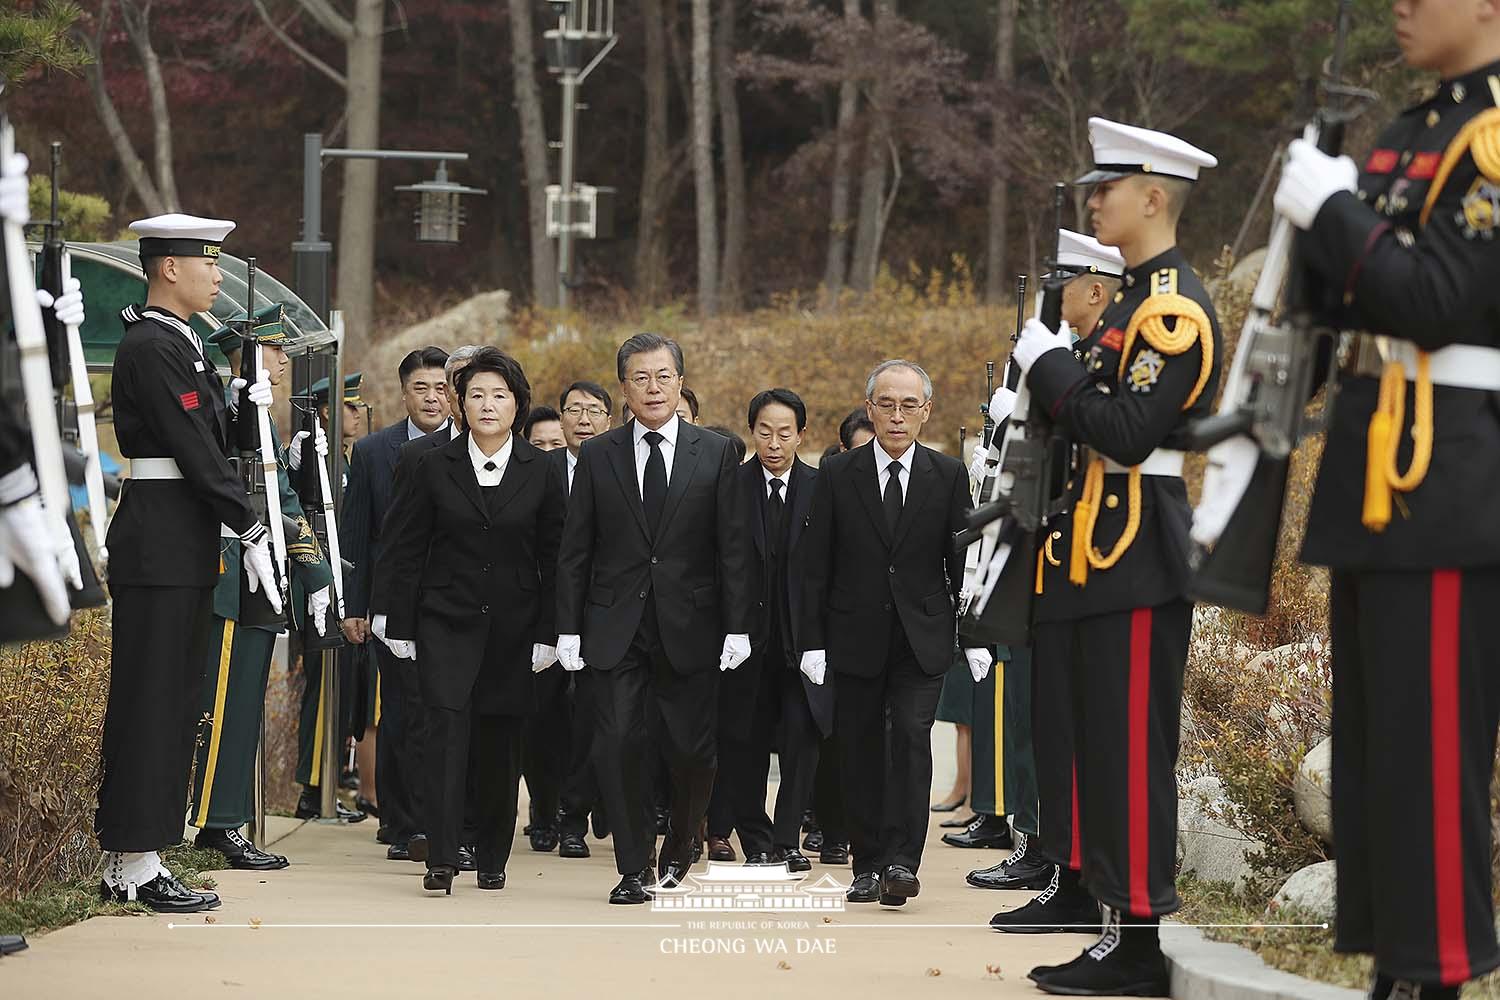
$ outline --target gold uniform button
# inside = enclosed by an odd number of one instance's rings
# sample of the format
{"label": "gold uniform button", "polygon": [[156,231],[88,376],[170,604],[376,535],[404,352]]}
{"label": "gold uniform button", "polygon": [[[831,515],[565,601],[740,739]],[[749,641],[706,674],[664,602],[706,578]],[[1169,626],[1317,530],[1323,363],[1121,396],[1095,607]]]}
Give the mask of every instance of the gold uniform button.
{"label": "gold uniform button", "polygon": [[1057,540],[1061,538],[1061,531],[1054,531],[1051,533],[1051,537],[1053,540]]}
{"label": "gold uniform button", "polygon": [[1113,300],[1116,304],[1124,300],[1124,292],[1116,292],[1114,296]]}
{"label": "gold uniform button", "polygon": [[1464,84],[1460,82],[1455,82],[1452,87],[1451,92],[1451,96],[1454,103],[1462,103],[1466,97],[1466,89]]}
{"label": "gold uniform button", "polygon": [[1430,128],[1436,126],[1440,120],[1440,114],[1435,110],[1430,110],[1427,114],[1425,122],[1427,127]]}
{"label": "gold uniform button", "polygon": [[1113,494],[1108,494],[1105,499],[1105,507],[1112,510],[1119,506],[1119,499],[1117,495]]}

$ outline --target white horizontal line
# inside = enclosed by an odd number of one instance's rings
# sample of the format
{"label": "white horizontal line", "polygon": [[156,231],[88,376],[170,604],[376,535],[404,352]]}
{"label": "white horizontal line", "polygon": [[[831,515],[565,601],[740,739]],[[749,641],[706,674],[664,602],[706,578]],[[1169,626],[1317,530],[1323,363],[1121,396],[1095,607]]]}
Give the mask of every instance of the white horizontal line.
{"label": "white horizontal line", "polygon": [[413,929],[681,929],[681,924],[589,924],[569,923],[547,924],[521,923],[265,923],[194,923],[188,924],[168,923],[168,930],[186,929],[205,930],[238,929]]}
{"label": "white horizontal line", "polygon": [[[537,929],[684,929],[684,924],[482,923],[234,923],[168,923],[168,929],[222,930],[229,929]],[[831,922],[810,927],[795,926],[782,928],[691,928],[695,930],[802,930],[868,928],[889,929],[994,929],[989,923],[859,923]],[[1244,929],[1267,930],[1303,929],[1329,929],[1329,923],[1214,923],[1192,924],[1165,923],[1160,925],[1162,932],[1177,929]],[[1009,925],[1012,930],[1029,930],[1051,927],[1066,929],[1099,929],[1097,924],[1050,925]],[[1121,930],[1129,930],[1131,925],[1122,925]]]}

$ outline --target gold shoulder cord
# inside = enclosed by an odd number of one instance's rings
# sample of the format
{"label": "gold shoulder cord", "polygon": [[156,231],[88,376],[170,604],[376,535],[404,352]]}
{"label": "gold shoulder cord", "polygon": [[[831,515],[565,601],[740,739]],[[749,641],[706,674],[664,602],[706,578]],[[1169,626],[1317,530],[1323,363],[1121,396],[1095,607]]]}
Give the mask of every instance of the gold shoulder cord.
{"label": "gold shoulder cord", "polygon": [[[1411,492],[1423,482],[1430,465],[1433,440],[1433,389],[1428,352],[1418,350],[1415,403],[1412,428],[1413,452],[1411,463],[1405,475],[1399,471],[1398,461],[1401,431],[1405,423],[1406,367],[1399,361],[1387,362],[1382,369],[1377,407],[1367,427],[1367,459],[1362,524],[1369,531],[1381,534],[1390,522],[1393,494]],[[1500,107],[1491,107],[1478,115],[1464,126],[1445,151],[1419,217],[1421,227],[1426,227],[1437,200],[1454,170],[1465,154],[1470,152],[1482,175],[1500,184]],[[1493,77],[1489,80],[1496,100],[1500,103],[1500,81]]]}
{"label": "gold shoulder cord", "polygon": [[[1199,377],[1181,409],[1188,410],[1197,400],[1211,377],[1214,355],[1211,320],[1199,304],[1177,292],[1177,270],[1167,269],[1154,276],[1152,295],[1136,310],[1125,332],[1117,377],[1124,379],[1130,355],[1137,337],[1143,337],[1149,346],[1165,355],[1180,355],[1196,344],[1201,344],[1202,356]],[[1105,460],[1096,455],[1086,471],[1082,495],[1074,513],[1074,530],[1070,549],[1069,580],[1075,585],[1084,586],[1090,569],[1107,570],[1115,566],[1134,541],[1139,529],[1141,501],[1141,474],[1139,466],[1129,469],[1126,527],[1108,556],[1093,546],[1093,537],[1104,488]],[[1174,327],[1168,328],[1167,319],[1175,319]]]}

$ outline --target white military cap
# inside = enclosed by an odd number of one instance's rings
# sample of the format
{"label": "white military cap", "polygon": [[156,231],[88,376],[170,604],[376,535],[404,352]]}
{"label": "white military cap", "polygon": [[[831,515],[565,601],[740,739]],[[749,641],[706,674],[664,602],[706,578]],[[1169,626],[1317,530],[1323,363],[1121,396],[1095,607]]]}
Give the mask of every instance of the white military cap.
{"label": "white military cap", "polygon": [[131,222],[130,227],[140,238],[140,257],[175,256],[218,257],[224,240],[237,224],[231,221],[205,218],[176,213]]}
{"label": "white military cap", "polygon": [[1092,237],[1064,229],[1059,231],[1059,248],[1056,265],[1059,270],[1076,274],[1093,273],[1118,278],[1123,276],[1125,269],[1124,257],[1114,248],[1105,246]]}
{"label": "white military cap", "polygon": [[1115,122],[1092,116],[1088,122],[1095,169],[1076,180],[1076,184],[1093,184],[1141,173],[1162,175],[1193,181],[1197,180],[1200,169],[1216,167],[1218,161],[1214,156],[1170,134]]}

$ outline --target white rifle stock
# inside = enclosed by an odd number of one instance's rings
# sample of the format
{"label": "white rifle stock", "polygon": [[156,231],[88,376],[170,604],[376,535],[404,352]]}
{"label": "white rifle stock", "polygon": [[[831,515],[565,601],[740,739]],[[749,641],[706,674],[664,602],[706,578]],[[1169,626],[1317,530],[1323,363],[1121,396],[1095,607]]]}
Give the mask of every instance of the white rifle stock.
{"label": "white rifle stock", "polygon": [[[84,482],[88,498],[91,527],[97,551],[97,560],[102,573],[107,566],[108,555],[106,546],[108,511],[97,433],[96,406],[88,376],[79,328],[75,323],[66,326],[72,386],[77,415],[79,442],[85,461]],[[64,289],[71,278],[71,257],[65,248],[62,257],[62,274]]]}
{"label": "white rifle stock", "polygon": [[[290,615],[289,601],[290,591],[285,531],[281,514],[281,495],[277,459],[268,406],[256,405],[259,440],[259,457],[269,515],[267,521],[271,537],[273,557],[284,610]],[[257,373],[263,370],[262,348],[258,341],[255,346],[255,361]]]}

